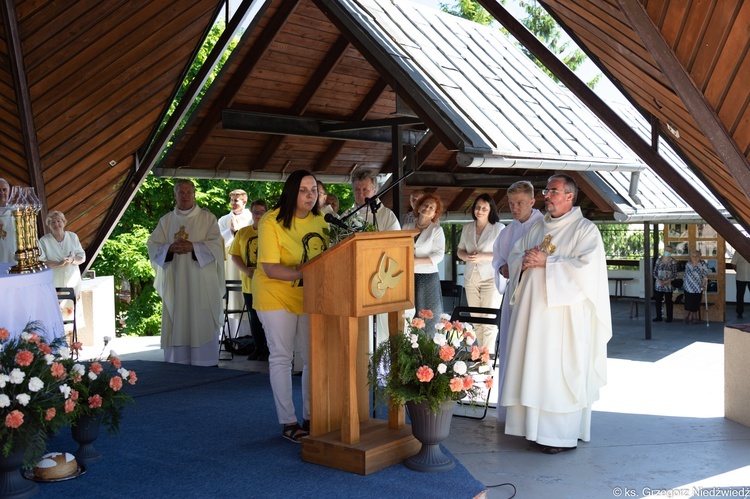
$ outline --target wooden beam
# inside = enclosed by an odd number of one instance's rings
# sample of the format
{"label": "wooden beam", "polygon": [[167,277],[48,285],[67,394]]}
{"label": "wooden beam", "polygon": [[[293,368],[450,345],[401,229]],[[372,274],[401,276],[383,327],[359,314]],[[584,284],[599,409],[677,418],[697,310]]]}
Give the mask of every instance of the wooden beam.
{"label": "wooden beam", "polygon": [[[48,210],[45,185],[34,119],[26,74],[22,47],[15,9],[15,4],[13,0],[2,0],[2,14],[6,37],[7,48],[16,99],[21,132],[29,177],[30,185],[36,189],[36,194],[42,204],[42,208],[39,214],[39,219],[44,220]],[[42,233],[45,225],[41,222]]]}
{"label": "wooden beam", "polygon": [[191,139],[186,145],[175,162],[176,167],[190,165],[196,155],[208,138],[216,125],[221,122],[222,111],[230,107],[245,81],[267,50],[298,4],[298,0],[291,0],[280,2],[280,6],[256,41],[253,49],[248,52],[245,57],[239,64],[219,96],[213,102],[209,110]]}
{"label": "wooden beam", "polygon": [[[91,244],[86,249],[86,260],[83,265],[84,270],[89,269],[94,259],[122,216],[148,174],[156,163],[164,149],[197,98],[207,80],[225,52],[234,37],[241,27],[243,21],[255,0],[244,0],[237,10],[188,88],[179,104],[157,136],[148,146],[143,148],[147,153],[142,158],[138,152],[134,155],[134,166],[123,183],[115,201],[107,214]],[[252,26],[246,30],[246,37],[252,32]],[[193,61],[189,60],[186,64],[191,65]],[[167,108],[171,105],[171,101],[166,104]],[[181,80],[176,86],[182,85]]]}
{"label": "wooden beam", "polygon": [[[553,54],[522,24],[517,20],[496,0],[477,0],[480,4],[522,44],[536,57],[603,122],[686,201],[694,208],[696,212],[746,258],[750,258],[750,240],[726,218],[670,164],[653,149],[621,118],[562,62]],[[747,225],[748,221],[742,220],[743,225]]]}
{"label": "wooden beam", "polygon": [[746,196],[745,202],[750,201],[750,165],[703,94],[695,85],[690,76],[651,19],[643,6],[635,0],[616,0],[621,10],[630,22],[631,26],[667,79],[710,143]]}

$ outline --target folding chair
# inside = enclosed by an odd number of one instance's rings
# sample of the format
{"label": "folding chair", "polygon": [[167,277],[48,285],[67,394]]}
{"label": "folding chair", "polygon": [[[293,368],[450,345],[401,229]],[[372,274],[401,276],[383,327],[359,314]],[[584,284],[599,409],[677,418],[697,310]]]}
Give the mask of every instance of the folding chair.
{"label": "folding chair", "polygon": [[[499,349],[500,336],[499,331],[501,319],[501,314],[500,309],[477,307],[459,306],[453,309],[451,317],[451,322],[456,321],[466,322],[474,324],[481,324],[496,325],[498,329],[495,345],[495,356],[492,365],[492,375],[494,376],[498,360],[497,353]],[[485,418],[489,407],[489,401],[492,388],[487,391],[486,399],[483,404],[479,405],[472,401],[457,401],[460,405],[476,407],[480,407],[484,406],[484,410],[481,416],[477,416],[466,414],[454,414],[454,416],[481,420]],[[473,314],[484,314],[488,316],[471,315]]]}
{"label": "folding chair", "polygon": [[444,302],[446,298],[451,300],[450,307],[446,307],[446,310],[451,310],[461,305],[462,301],[463,293],[463,286],[448,280],[441,280],[441,292]]}
{"label": "folding chair", "polygon": [[[219,348],[224,347],[225,351],[228,351],[233,359],[234,353],[226,350],[226,346],[232,339],[237,337],[244,313],[248,313],[243,295],[242,307],[239,309],[230,309],[230,293],[235,292],[242,294],[242,284],[241,280],[226,280],[226,284],[224,298],[224,316]],[[237,327],[238,328],[233,337],[229,321],[229,316],[233,314],[240,314]]]}
{"label": "folding chair", "polygon": [[65,300],[71,300],[73,304],[73,310],[72,319],[63,320],[63,325],[72,324],[71,344],[78,341],[77,332],[77,324],[76,320],[77,312],[77,300],[75,290],[74,288],[64,287],[58,287],[56,291],[59,303]]}

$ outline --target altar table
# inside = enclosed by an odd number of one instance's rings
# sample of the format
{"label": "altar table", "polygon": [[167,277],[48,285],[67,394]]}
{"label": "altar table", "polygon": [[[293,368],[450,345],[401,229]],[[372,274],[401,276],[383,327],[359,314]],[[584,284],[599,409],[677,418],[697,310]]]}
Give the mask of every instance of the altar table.
{"label": "altar table", "polygon": [[40,321],[44,326],[46,334],[42,334],[49,343],[55,338],[64,336],[64,328],[51,269],[31,274],[7,274],[12,264],[0,263],[0,326],[8,330],[12,337],[18,336],[29,321]]}

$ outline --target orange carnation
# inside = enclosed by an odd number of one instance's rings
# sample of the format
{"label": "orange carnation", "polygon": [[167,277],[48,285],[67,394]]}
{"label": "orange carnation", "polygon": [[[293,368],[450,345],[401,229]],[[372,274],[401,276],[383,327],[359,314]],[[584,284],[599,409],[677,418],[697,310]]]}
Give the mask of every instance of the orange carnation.
{"label": "orange carnation", "polygon": [[53,352],[52,351],[49,345],[45,343],[41,342],[38,346],[39,350],[45,354],[50,354]]}
{"label": "orange carnation", "polygon": [[104,369],[102,365],[98,362],[92,362],[89,368],[89,370],[93,373],[98,376]]}
{"label": "orange carnation", "polygon": [[411,326],[421,329],[425,327],[425,323],[423,319],[417,318],[413,318],[411,322]]}
{"label": "orange carnation", "polygon": [[6,340],[10,338],[10,334],[8,330],[5,328],[0,328],[0,340]]}
{"label": "orange carnation", "polygon": [[89,407],[93,409],[102,407],[102,398],[100,395],[96,394],[91,396],[88,399]]}
{"label": "orange carnation", "polygon": [[463,390],[463,383],[462,379],[458,377],[455,377],[450,380],[450,388],[452,392],[459,392]]}
{"label": "orange carnation", "polygon": [[64,366],[61,363],[55,362],[51,365],[50,370],[52,375],[57,379],[61,379],[61,378],[65,377],[66,373]]}
{"label": "orange carnation", "polygon": [[47,409],[45,416],[45,420],[48,421],[52,420],[55,417],[56,413],[56,408],[52,407],[52,408]]}
{"label": "orange carnation", "polygon": [[18,410],[14,410],[6,416],[5,422],[5,426],[11,428],[18,428],[22,425],[24,421],[24,417],[23,413]]}
{"label": "orange carnation", "polygon": [[439,355],[440,359],[446,362],[452,360],[455,355],[455,349],[450,345],[446,344],[441,347],[439,351]]}
{"label": "orange carnation", "polygon": [[475,345],[474,344],[471,348],[471,361],[475,361],[480,358],[481,354],[481,350]]}
{"label": "orange carnation", "polygon": [[109,385],[114,391],[118,391],[122,388],[123,384],[123,379],[119,376],[113,376],[110,380]]}
{"label": "orange carnation", "polygon": [[73,398],[70,398],[65,401],[64,408],[65,413],[70,413],[71,411],[72,413],[75,408],[75,402],[71,399]]}
{"label": "orange carnation", "polygon": [[27,350],[22,350],[16,353],[15,360],[16,364],[20,366],[29,366],[33,362],[34,358],[33,353]]}
{"label": "orange carnation", "polygon": [[491,377],[487,377],[489,378],[485,379],[485,388],[489,390],[493,385],[493,378]]}
{"label": "orange carnation", "polygon": [[417,369],[416,375],[420,382],[429,382],[433,379],[434,375],[433,371],[430,367],[426,366],[422,366]]}
{"label": "orange carnation", "polygon": [[134,385],[137,381],[138,378],[137,377],[135,371],[131,370],[130,369],[128,380],[131,385]]}
{"label": "orange carnation", "polygon": [[110,362],[116,369],[120,369],[122,366],[120,359],[117,357],[112,357],[110,360]]}
{"label": "orange carnation", "polygon": [[418,314],[419,317],[428,320],[433,318],[434,316],[432,310],[428,309],[423,309],[425,310],[420,310]]}
{"label": "orange carnation", "polygon": [[470,390],[475,382],[471,376],[466,376],[464,377],[463,378],[463,389],[466,390]]}

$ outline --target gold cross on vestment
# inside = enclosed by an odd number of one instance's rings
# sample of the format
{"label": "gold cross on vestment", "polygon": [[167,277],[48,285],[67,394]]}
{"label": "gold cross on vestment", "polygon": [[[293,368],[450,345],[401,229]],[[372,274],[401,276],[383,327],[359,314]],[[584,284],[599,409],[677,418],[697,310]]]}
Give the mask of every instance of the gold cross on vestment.
{"label": "gold cross on vestment", "polygon": [[555,253],[556,246],[551,244],[552,237],[551,233],[544,236],[540,249],[540,250],[548,255]]}
{"label": "gold cross on vestment", "polygon": [[174,234],[174,239],[175,241],[182,240],[187,240],[189,236],[189,234],[185,231],[185,227],[184,225],[180,227],[179,231]]}
{"label": "gold cross on vestment", "polygon": [[7,235],[7,233],[4,229],[3,231],[3,224],[4,223],[0,222],[0,239],[4,239]]}

